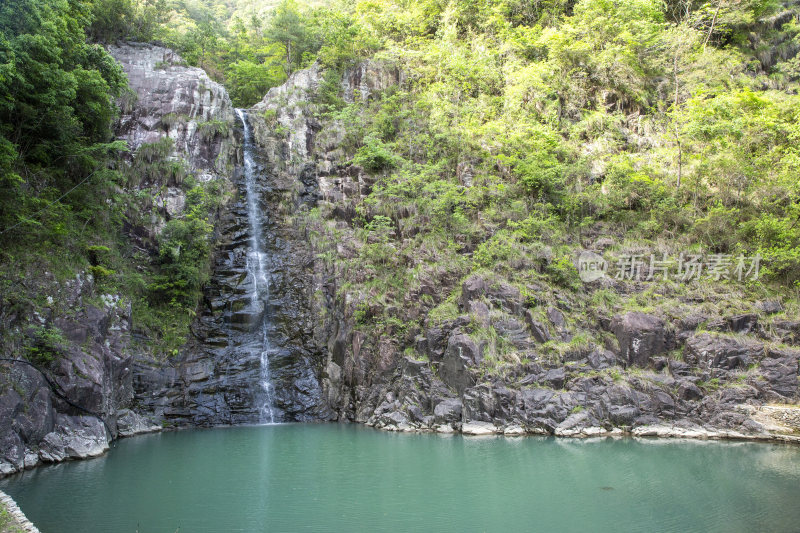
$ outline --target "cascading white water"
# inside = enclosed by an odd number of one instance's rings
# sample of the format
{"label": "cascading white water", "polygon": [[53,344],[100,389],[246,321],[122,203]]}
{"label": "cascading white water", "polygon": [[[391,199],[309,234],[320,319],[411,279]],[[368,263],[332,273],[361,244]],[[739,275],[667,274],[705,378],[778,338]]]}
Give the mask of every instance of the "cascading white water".
{"label": "cascading white water", "polygon": [[[250,227],[251,243],[247,259],[247,270],[253,281],[253,290],[251,296],[253,305],[266,307],[269,295],[269,283],[265,266],[268,255],[264,252],[262,238],[262,215],[259,207],[258,194],[256,190],[256,174],[252,151],[252,137],[245,110],[237,109],[236,112],[243,125],[244,138],[243,151],[247,214]],[[262,343],[260,358],[261,369],[260,378],[261,395],[259,409],[261,423],[275,423],[273,404],[273,387],[270,374],[270,346],[267,329],[267,316],[266,311],[259,325],[261,329]]]}

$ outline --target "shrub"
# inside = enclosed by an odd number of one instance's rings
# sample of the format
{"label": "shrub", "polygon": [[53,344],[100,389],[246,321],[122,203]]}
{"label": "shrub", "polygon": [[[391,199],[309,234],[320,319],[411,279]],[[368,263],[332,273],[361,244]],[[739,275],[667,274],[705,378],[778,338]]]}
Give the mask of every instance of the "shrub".
{"label": "shrub", "polygon": [[574,289],[580,287],[578,272],[569,256],[565,255],[557,260],[549,263],[546,267],[546,271],[550,276],[554,282],[561,286]]}
{"label": "shrub", "polygon": [[354,163],[363,167],[369,171],[376,172],[390,169],[399,165],[401,158],[392,151],[390,145],[383,143],[380,139],[373,135],[369,135],[364,138],[364,144],[356,153],[353,159]]}
{"label": "shrub", "polygon": [[208,277],[208,261],[210,250],[209,236],[212,228],[205,220],[197,218],[188,218],[184,219],[174,219],[168,222],[158,240],[159,248],[159,271],[150,287],[152,297],[155,302],[179,304],[188,307],[195,307],[199,289]]}

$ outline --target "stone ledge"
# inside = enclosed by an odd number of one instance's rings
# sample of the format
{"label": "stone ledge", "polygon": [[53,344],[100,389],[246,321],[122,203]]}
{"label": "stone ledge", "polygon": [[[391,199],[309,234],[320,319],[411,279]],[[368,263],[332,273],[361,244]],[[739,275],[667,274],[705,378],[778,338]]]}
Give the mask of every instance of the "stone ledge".
{"label": "stone ledge", "polygon": [[15,522],[15,526],[22,529],[24,531],[30,533],[39,533],[38,528],[31,522],[27,518],[13,499],[2,491],[0,491],[0,504],[7,509],[9,514]]}

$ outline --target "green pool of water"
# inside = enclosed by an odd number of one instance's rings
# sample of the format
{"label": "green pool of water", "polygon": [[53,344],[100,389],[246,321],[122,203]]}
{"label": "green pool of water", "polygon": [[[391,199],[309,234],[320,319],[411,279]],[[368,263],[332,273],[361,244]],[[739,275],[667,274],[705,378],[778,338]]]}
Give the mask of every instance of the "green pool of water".
{"label": "green pool of water", "polygon": [[122,440],[104,457],[35,469],[0,481],[0,489],[10,494],[43,533],[74,532],[149,532],[362,531],[675,531],[798,531],[800,527],[800,447],[749,443],[650,440],[583,440],[540,438],[484,438],[386,433],[359,427],[322,424],[247,427],[171,432]]}

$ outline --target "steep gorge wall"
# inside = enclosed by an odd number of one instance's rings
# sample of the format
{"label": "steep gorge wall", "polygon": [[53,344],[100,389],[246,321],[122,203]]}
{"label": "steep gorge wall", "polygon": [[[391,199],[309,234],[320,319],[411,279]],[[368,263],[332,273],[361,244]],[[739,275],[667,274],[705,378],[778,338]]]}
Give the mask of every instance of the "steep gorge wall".
{"label": "steep gorge wall", "polygon": [[[1,310],[4,339],[23,338],[29,331],[46,327],[58,331],[66,340],[53,367],[47,370],[59,397],[36,368],[22,363],[6,362],[0,375],[0,474],[6,474],[44,462],[97,455],[107,450],[110,437],[160,429],[160,420],[151,413],[152,391],[145,390],[154,373],[164,380],[176,375],[169,362],[154,358],[131,316],[131,304],[124,294],[103,294],[91,274],[83,271],[73,279],[62,283],[47,271],[28,285],[30,297],[45,302],[42,311],[17,307]],[[216,181],[225,195],[230,196],[237,157],[233,107],[224,88],[208,78],[201,69],[187,68],[173,51],[154,46],[133,44],[111,47],[110,51],[127,72],[133,93],[125,97],[116,136],[127,141],[133,155],[144,145],[151,145],[171,138],[169,159],[181,164],[199,183]],[[148,215],[130,218],[125,230],[132,247],[148,254],[155,254],[156,238],[168,220],[183,215],[187,193],[174,176],[149,176],[135,186],[146,201],[136,208]],[[5,344],[3,357],[19,359],[21,346]],[[74,406],[97,414],[108,424],[108,431],[101,420]],[[211,213],[212,221],[218,219],[221,213]]]}

